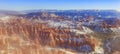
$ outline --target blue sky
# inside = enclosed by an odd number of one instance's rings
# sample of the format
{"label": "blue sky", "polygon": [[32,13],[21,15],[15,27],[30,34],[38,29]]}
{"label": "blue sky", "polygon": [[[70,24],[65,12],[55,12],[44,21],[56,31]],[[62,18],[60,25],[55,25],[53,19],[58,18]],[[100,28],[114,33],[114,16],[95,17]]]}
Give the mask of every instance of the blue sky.
{"label": "blue sky", "polygon": [[64,10],[73,9],[114,9],[119,10],[120,8],[120,0],[0,0],[0,9],[5,10],[25,10],[40,9],[60,9]]}

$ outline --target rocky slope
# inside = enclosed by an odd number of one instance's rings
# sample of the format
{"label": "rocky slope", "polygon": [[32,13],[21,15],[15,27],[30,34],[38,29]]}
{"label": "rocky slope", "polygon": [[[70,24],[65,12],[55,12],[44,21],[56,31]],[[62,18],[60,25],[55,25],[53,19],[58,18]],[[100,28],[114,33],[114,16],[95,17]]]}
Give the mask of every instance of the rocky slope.
{"label": "rocky slope", "polygon": [[115,54],[119,53],[119,42],[120,20],[116,18],[103,18],[97,19],[93,17],[95,16],[85,16],[86,18],[80,19],[80,20],[74,17],[73,18],[67,17],[68,15],[72,14],[74,15],[73,10],[73,12],[67,13],[68,11],[67,12],[62,14],[66,14],[64,15],[59,15],[62,13],[57,12],[37,12],[26,14],[10,15],[6,15],[0,16],[0,54],[10,54],[8,53],[15,54]]}
{"label": "rocky slope", "polygon": [[[50,54],[51,54],[55,53],[54,54],[58,53],[59,54],[59,53],[63,54],[76,53],[86,53],[90,52],[89,53],[97,51],[96,50],[97,46],[99,46],[99,40],[98,40],[94,38],[89,35],[85,34],[79,34],[79,35],[70,31],[70,30],[66,28],[67,29],[60,29],[49,27],[50,26],[45,23],[42,23],[34,21],[35,20],[29,21],[28,19],[24,18],[15,17],[15,19],[13,16],[12,18],[5,20],[0,20],[0,41],[1,39],[0,44],[0,53],[3,54],[9,54],[7,53],[16,54],[40,54],[38,53],[43,54],[47,54],[45,53],[50,52]],[[51,50],[48,50],[49,49]],[[56,50],[57,49],[59,50]],[[65,50],[67,51],[64,51]]]}

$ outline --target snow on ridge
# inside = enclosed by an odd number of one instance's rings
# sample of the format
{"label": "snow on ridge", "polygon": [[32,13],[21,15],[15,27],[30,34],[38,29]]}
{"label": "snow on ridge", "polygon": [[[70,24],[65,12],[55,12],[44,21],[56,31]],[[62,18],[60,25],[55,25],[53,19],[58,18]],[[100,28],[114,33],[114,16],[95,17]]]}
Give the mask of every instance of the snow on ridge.
{"label": "snow on ridge", "polygon": [[60,22],[56,22],[51,20],[48,20],[48,25],[51,27],[60,27],[58,26],[63,27],[69,27],[68,23],[65,21]]}
{"label": "snow on ridge", "polygon": [[82,34],[93,33],[93,31],[86,27],[82,26],[83,30],[71,29],[69,30],[73,32],[74,32],[78,34]]}
{"label": "snow on ridge", "polygon": [[10,17],[8,16],[4,16],[6,17],[1,17],[0,20],[4,20],[3,21],[10,19]]}
{"label": "snow on ridge", "polygon": [[66,21],[56,22],[52,20],[48,20],[47,22],[50,27],[57,27],[66,28],[70,28],[70,30],[71,32],[75,32],[77,34],[85,34],[94,32],[90,29],[86,27],[82,26],[81,25],[82,30],[77,29],[73,28],[70,27],[75,27],[71,25],[70,26],[71,22],[70,21]]}

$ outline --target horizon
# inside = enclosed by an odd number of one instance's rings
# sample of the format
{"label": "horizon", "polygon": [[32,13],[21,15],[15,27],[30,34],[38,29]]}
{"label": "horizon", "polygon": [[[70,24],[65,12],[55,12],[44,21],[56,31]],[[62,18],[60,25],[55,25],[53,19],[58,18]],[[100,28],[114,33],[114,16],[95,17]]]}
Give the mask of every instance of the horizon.
{"label": "horizon", "polygon": [[50,11],[48,10],[53,11],[55,10],[60,11],[69,11],[67,10],[76,11],[81,11],[84,10],[82,11],[87,10],[92,10],[105,11],[110,11],[108,10],[112,11],[116,11],[120,12],[120,10],[112,9],[33,9],[21,10],[9,10],[5,9],[7,10],[3,9],[0,9],[0,11],[19,11],[17,12],[26,11],[41,11],[39,10],[48,11],[46,10]]}

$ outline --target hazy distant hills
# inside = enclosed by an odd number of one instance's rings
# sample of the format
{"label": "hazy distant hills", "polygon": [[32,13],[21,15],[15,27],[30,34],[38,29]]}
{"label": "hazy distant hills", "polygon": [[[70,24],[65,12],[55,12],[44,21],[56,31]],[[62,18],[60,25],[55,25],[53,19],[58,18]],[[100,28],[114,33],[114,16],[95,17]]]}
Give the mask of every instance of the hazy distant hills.
{"label": "hazy distant hills", "polygon": [[24,12],[18,11],[6,10],[0,10],[0,16],[3,15],[15,15],[24,14]]}
{"label": "hazy distant hills", "polygon": [[45,10],[47,9],[43,10],[45,9],[42,9],[38,10],[30,10],[18,11],[4,10],[0,10],[0,15],[17,15],[24,14],[31,15],[35,15],[39,16],[40,14],[44,12],[44,13],[51,14],[52,13],[53,14],[67,18],[87,18],[89,16],[94,16],[94,18],[120,18],[120,12],[119,12],[115,10]]}
{"label": "hazy distant hills", "polygon": [[[74,25],[77,23],[78,21],[78,23],[82,21],[83,24],[81,25],[87,26],[93,30],[100,31],[100,32],[106,30],[104,31],[111,30],[112,31],[116,29],[117,28],[119,28],[120,24],[120,19],[119,21],[120,17],[120,12],[119,12],[115,10],[27,10],[26,13],[28,13],[23,16],[26,16],[28,18],[41,19],[48,20],[59,21],[59,19],[61,19],[65,21],[65,20],[72,21],[71,23],[75,24]],[[92,16],[93,20],[90,20],[89,17]],[[76,23],[73,22],[74,20]]]}
{"label": "hazy distant hills", "polygon": [[62,16],[68,18],[87,18],[89,16],[94,16],[96,18],[120,18],[120,13],[118,11],[114,10],[43,10],[39,9],[41,10],[28,10],[22,11],[29,14],[32,14],[33,13],[38,15],[43,12],[49,13],[53,13],[59,16]]}

